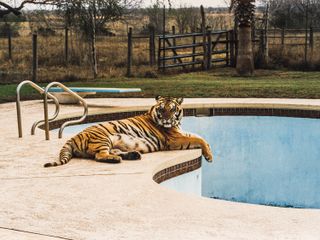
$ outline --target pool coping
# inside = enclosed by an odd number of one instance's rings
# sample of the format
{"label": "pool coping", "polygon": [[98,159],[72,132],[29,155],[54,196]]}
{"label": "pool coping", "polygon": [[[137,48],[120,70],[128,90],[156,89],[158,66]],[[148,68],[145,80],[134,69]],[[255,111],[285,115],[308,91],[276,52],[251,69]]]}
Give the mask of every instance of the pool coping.
{"label": "pool coping", "polygon": [[[238,104],[233,105],[224,103],[222,104],[192,104],[184,105],[184,116],[236,116],[274,116],[291,117],[314,118],[320,118],[320,107],[299,105],[275,104],[256,104],[254,103]],[[195,170],[201,167],[201,155],[193,159],[184,160],[181,162],[174,165],[171,161],[170,166],[164,166],[153,173],[153,180],[158,183],[159,183],[178,176]],[[121,108],[109,109],[107,112],[103,111],[94,112],[89,114],[83,123],[87,123],[101,121],[109,121],[132,117],[143,114],[148,110],[150,106],[139,106],[141,107]],[[50,123],[49,126],[50,130],[55,129],[62,125],[66,121],[78,119],[78,116],[70,116],[61,116],[56,120]],[[43,129],[45,125],[40,125],[39,128]],[[91,104],[89,106],[96,106],[98,105]],[[103,105],[99,105],[99,107],[103,107]]]}
{"label": "pool coping", "polygon": [[[92,239],[97,236],[118,239],[125,237],[129,239],[139,239],[143,237],[157,239],[164,239],[169,236],[173,239],[181,239],[181,235],[186,239],[272,239],[276,238],[305,239],[316,239],[320,234],[317,224],[320,220],[320,211],[305,209],[286,209],[215,200],[198,197],[187,196],[160,186],[156,183],[179,172],[176,166],[180,164],[181,168],[195,167],[194,159],[198,159],[201,153],[199,149],[174,153],[170,154],[163,152],[145,156],[141,163],[127,163],[121,166],[105,166],[87,162],[73,161],[64,167],[57,169],[45,170],[32,157],[35,153],[25,157],[28,162],[33,162],[31,175],[26,180],[12,180],[11,184],[6,179],[2,187],[8,185],[7,189],[19,189],[19,192],[4,192],[4,196],[11,196],[10,201],[2,201],[2,208],[7,209],[14,209],[14,211],[0,211],[0,227],[6,223],[8,227],[44,231],[58,234],[75,239]],[[28,204],[36,199],[29,194],[36,190],[40,193],[49,193],[48,197],[42,194],[41,207],[54,200],[50,198],[50,194],[57,198],[56,192],[60,192],[50,184],[55,183],[65,184],[63,188],[73,187],[76,195],[83,191],[74,187],[78,184],[94,181],[97,191],[103,190],[98,183],[101,178],[111,181],[107,193],[120,194],[113,197],[116,201],[106,205],[97,201],[97,206],[101,206],[105,217],[97,217],[108,221],[115,221],[116,226],[109,230],[102,222],[95,222],[93,229],[86,230],[86,225],[80,231],[76,226],[90,216],[69,210],[73,216],[68,218],[73,220],[76,224],[57,225],[56,221],[62,217],[52,212],[51,220],[37,219],[30,210]],[[8,136],[9,141],[4,143],[4,146],[29,143],[30,147],[38,143],[41,150],[38,154],[40,158],[46,155],[48,159],[55,159],[56,151],[67,138],[60,140],[54,136],[50,143],[45,141],[43,132],[38,131],[36,136],[27,136],[23,139],[18,139],[15,132],[3,129]],[[123,111],[146,110],[154,101],[149,99],[150,105],[145,104],[143,99],[140,106],[119,106],[120,100],[115,100],[112,108],[102,108],[89,110],[89,114],[102,114]],[[271,105],[292,109],[292,105],[299,106],[299,110],[320,111],[320,100],[309,100],[304,104],[296,104],[296,100],[290,105],[271,103],[265,104],[269,109]],[[21,169],[20,158],[25,155],[8,153],[7,158],[17,166],[16,174],[23,174],[25,170]],[[14,104],[8,104],[10,112],[3,112],[1,116],[9,116],[8,120],[0,119],[2,126],[7,126],[15,117]],[[227,107],[225,103],[216,103],[192,104],[187,101],[186,108],[214,106]],[[71,114],[66,111],[58,118],[65,118],[77,116],[83,114],[80,106]],[[86,173],[99,174],[88,177],[69,176],[82,169]],[[81,210],[85,213],[91,207],[87,200],[78,199],[84,206]],[[111,168],[111,174],[105,176],[100,174],[104,168]],[[38,102],[33,105],[35,113],[43,106]],[[25,120],[29,124],[33,122],[35,116],[26,116]],[[249,104],[244,100],[243,106],[252,108],[259,104]],[[37,185],[42,184],[43,176],[45,189],[38,189]],[[19,209],[25,211],[23,217],[19,220]],[[95,217],[89,219],[87,224],[94,224]],[[143,175],[129,175],[138,173],[143,170]],[[23,203],[17,202],[20,198],[27,201]],[[115,210],[118,218],[111,217]],[[125,191],[132,191],[132,195],[126,195]],[[70,206],[69,203],[61,202],[60,204]],[[122,228],[126,228],[125,233],[121,233]],[[8,173],[1,171],[2,174],[10,174],[10,168]],[[85,198],[92,199],[89,193]],[[241,108],[238,102],[234,106]],[[30,129],[23,128],[25,133]],[[167,170],[168,176],[163,177]],[[60,225],[61,229],[53,228]],[[133,100],[132,104],[139,103]],[[198,112],[205,115],[207,112]],[[122,99],[125,104],[127,99]],[[39,112],[37,117],[42,116]],[[159,178],[155,179],[157,173]]]}
{"label": "pool coping", "polygon": [[[312,118],[320,118],[320,106],[297,104],[253,103],[239,103],[235,104],[227,103],[219,103],[217,104],[184,104],[184,117],[189,116],[197,116],[201,117],[204,116],[270,116],[289,117]],[[195,170],[201,168],[201,154],[192,159],[183,159],[176,163],[172,162],[163,164],[165,165],[156,169],[158,171],[154,171],[152,179],[156,182],[159,183],[178,176]],[[143,114],[151,107],[147,105],[146,106],[119,108],[113,108],[106,110],[100,110],[93,112],[92,111],[82,123],[88,123],[102,121],[110,121],[132,117]],[[68,115],[63,115],[49,124],[50,130],[57,128],[67,121],[78,119],[80,116],[72,116]],[[106,105],[96,104],[89,104],[89,106],[103,108],[107,107]],[[44,125],[43,124],[38,127],[43,129]]]}
{"label": "pool coping", "polygon": [[[233,115],[256,116],[278,116],[291,117],[314,118],[320,118],[320,101],[318,105],[288,104],[262,103],[239,103],[233,104],[229,103],[207,104],[183,104],[184,112],[184,116],[226,116]],[[99,107],[100,109],[89,113],[87,117],[82,123],[87,123],[97,121],[98,119],[102,119],[102,121],[107,121],[120,119],[134,116],[145,113],[149,109],[151,105],[140,106],[136,107],[116,107],[110,108],[110,105],[104,105],[90,104],[89,102],[88,107]],[[55,129],[65,121],[77,119],[81,116],[78,112],[74,114],[60,115],[58,118],[49,124],[50,129]],[[103,110],[102,108],[108,108],[107,110]],[[42,124],[39,128],[43,128]]]}

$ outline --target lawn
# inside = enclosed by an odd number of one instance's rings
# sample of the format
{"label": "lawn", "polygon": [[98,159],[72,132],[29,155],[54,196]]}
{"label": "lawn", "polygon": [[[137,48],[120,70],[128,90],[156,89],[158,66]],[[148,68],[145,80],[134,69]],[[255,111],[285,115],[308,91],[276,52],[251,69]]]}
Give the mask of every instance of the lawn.
{"label": "lawn", "polygon": [[[161,75],[156,78],[118,78],[90,80],[83,82],[66,82],[66,86],[97,87],[127,87],[142,88],[142,93],[112,94],[97,94],[96,97],[153,97],[157,95],[172,96],[181,96],[191,98],[205,98],[224,97],[245,98],[249,97],[272,98],[320,98],[320,72],[302,72],[280,71],[257,70],[255,76],[250,78],[243,78],[236,76],[234,69],[216,69],[209,72],[203,72],[187,73],[172,75]],[[7,84],[5,85],[0,85],[0,103],[15,101],[15,94],[16,84]],[[37,99],[41,97],[37,94],[30,88],[25,87],[22,93],[22,99]]]}

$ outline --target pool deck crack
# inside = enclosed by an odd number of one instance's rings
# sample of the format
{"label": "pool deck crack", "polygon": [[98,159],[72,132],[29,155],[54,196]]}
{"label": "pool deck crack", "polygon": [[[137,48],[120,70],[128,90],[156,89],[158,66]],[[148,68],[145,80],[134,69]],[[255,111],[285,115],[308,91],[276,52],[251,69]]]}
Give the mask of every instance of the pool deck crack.
{"label": "pool deck crack", "polygon": [[23,233],[35,235],[42,236],[50,238],[60,239],[69,240],[76,240],[74,239],[65,237],[49,234],[47,234],[36,232],[20,229],[14,228],[4,227],[0,226],[0,229],[11,231]]}
{"label": "pool deck crack", "polygon": [[85,174],[71,175],[45,176],[39,176],[21,177],[10,177],[0,178],[0,180],[19,180],[36,179],[42,179],[59,178],[64,178],[79,177],[83,177],[100,176],[107,176],[124,175],[140,175],[145,173],[143,172],[134,172],[130,173],[116,173],[98,174]]}

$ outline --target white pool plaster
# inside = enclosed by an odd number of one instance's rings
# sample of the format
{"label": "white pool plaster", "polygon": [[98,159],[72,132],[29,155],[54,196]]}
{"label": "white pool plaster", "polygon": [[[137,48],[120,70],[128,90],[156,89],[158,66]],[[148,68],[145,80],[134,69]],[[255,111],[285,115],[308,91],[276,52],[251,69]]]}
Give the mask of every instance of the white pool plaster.
{"label": "white pool plaster", "polygon": [[201,180],[201,168],[195,170],[181,175],[177,177],[171,178],[161,183],[161,185],[167,188],[175,190],[182,193],[191,194],[197,196],[201,196],[202,191]]}
{"label": "white pool plaster", "polygon": [[[197,158],[200,154],[198,150],[153,153],[144,155],[141,161],[125,162],[117,165],[98,163],[94,161],[74,159],[65,166],[47,169],[43,168],[43,164],[56,159],[62,146],[69,136],[58,139],[56,134],[51,134],[51,141],[44,140],[44,132],[38,128],[35,136],[30,136],[31,125],[36,120],[43,118],[43,107],[40,101],[28,101],[22,103],[24,138],[18,139],[15,103],[0,104],[0,193],[0,239],[153,239],[298,239],[320,239],[320,210],[280,208],[216,200],[178,192],[155,183],[152,179],[154,173],[173,164]],[[184,107],[241,107],[296,108],[320,110],[320,100],[284,99],[186,99]],[[131,109],[144,110],[153,104],[153,99],[88,99],[91,106],[89,110],[90,114],[106,112],[127,111]],[[83,112],[81,106],[62,106],[60,118],[79,115]],[[54,106],[50,106],[51,114],[54,110]]]}

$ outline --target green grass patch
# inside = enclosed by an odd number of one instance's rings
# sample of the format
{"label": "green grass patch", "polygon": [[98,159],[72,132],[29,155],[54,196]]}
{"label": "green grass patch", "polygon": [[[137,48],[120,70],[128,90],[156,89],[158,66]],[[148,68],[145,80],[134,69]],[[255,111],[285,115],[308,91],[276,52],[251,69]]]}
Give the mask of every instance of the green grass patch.
{"label": "green grass patch", "polygon": [[[179,96],[191,98],[212,98],[221,97],[246,98],[250,97],[271,98],[320,98],[320,72],[303,72],[275,71],[259,70],[254,77],[248,78],[237,77],[233,69],[217,69],[210,72],[205,72],[187,73],[176,75],[164,75],[157,78],[123,78],[101,79],[79,82],[71,82],[63,83],[68,86],[87,87],[107,87],[130,88],[142,88],[142,93],[136,93],[111,94],[105,93],[97,94],[96,97],[155,97],[156,95],[171,96]],[[6,85],[0,85],[0,103],[6,102],[15,101],[15,93],[17,84],[8,84]],[[25,87],[21,95],[23,100],[35,99],[39,99],[41,96],[29,87]]]}

